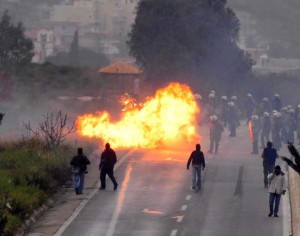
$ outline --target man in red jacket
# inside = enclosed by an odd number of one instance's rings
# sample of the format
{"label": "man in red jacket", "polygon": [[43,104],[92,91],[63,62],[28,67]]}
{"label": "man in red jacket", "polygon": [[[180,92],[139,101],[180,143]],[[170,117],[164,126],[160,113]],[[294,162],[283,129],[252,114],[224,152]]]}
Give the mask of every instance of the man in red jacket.
{"label": "man in red jacket", "polygon": [[118,184],[115,179],[114,174],[114,166],[117,161],[117,157],[115,152],[114,150],[110,148],[110,144],[106,142],[105,149],[101,154],[101,158],[99,166],[100,171],[100,177],[101,185],[100,189],[103,190],[106,188],[106,175],[108,175],[114,185],[114,190],[116,190],[118,186]]}
{"label": "man in red jacket", "polygon": [[199,189],[201,189],[201,166],[203,171],[205,167],[205,160],[203,152],[202,153],[200,144],[196,144],[196,150],[194,150],[191,154],[189,159],[187,163],[187,170],[189,170],[190,163],[192,162],[193,171],[192,188],[193,189],[195,189],[197,187]]}

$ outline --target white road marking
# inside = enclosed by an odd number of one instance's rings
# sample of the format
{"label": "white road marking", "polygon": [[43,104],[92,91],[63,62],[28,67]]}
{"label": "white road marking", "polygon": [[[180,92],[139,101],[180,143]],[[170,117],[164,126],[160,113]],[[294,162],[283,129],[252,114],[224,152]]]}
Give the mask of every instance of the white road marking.
{"label": "white road marking", "polygon": [[184,216],[178,216],[177,218],[177,222],[182,222]]}
{"label": "white road marking", "polygon": [[187,195],[185,199],[187,201],[191,200],[192,195],[191,197],[191,195]]}
{"label": "white road marking", "polygon": [[[80,213],[82,210],[94,195],[98,192],[99,192],[98,187],[96,187],[93,192],[92,192],[88,195],[87,199],[83,200],[73,213],[64,223],[55,234],[54,236],[61,236],[67,228],[72,222]],[[122,157],[120,161],[119,160],[115,166],[115,170],[119,168],[118,167],[136,150],[134,149],[130,151],[127,154]],[[99,186],[100,182],[100,180],[99,180],[96,186]]]}
{"label": "white road marking", "polygon": [[125,193],[127,189],[129,180],[131,175],[132,169],[131,165],[127,167],[129,169],[126,172],[124,180],[122,184],[122,187],[120,192],[118,196],[117,205],[115,209],[107,231],[106,236],[113,236],[115,229],[117,223],[122,209],[125,196]]}
{"label": "white road marking", "polygon": [[176,236],[178,231],[176,228],[174,231],[173,229],[170,235],[171,236]]}
{"label": "white road marking", "polygon": [[186,211],[187,209],[187,205],[183,205],[181,208],[182,211]]}

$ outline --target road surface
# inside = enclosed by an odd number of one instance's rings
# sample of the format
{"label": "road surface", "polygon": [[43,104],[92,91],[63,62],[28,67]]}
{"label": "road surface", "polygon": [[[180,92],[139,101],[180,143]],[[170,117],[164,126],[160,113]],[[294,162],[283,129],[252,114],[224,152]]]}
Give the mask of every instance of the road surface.
{"label": "road surface", "polygon": [[[268,217],[268,192],[263,187],[262,160],[259,155],[251,155],[251,144],[246,126],[242,125],[237,132],[237,138],[228,138],[228,131],[224,132],[219,154],[206,155],[207,167],[205,172],[202,191],[196,192],[191,189],[191,171],[186,171],[186,162],[192,149],[186,150],[167,149],[163,150],[136,150],[124,158],[123,162],[117,169],[115,174],[119,183],[119,189],[114,193],[111,181],[107,180],[108,185],[105,191],[98,190],[86,205],[66,228],[61,235],[66,236],[80,235],[95,236],[175,236],[179,235],[184,236],[254,236],[258,235],[279,236],[284,235],[283,210],[280,209],[279,218]],[[204,135],[201,142],[204,153],[208,150],[208,131],[204,129],[200,132]]]}

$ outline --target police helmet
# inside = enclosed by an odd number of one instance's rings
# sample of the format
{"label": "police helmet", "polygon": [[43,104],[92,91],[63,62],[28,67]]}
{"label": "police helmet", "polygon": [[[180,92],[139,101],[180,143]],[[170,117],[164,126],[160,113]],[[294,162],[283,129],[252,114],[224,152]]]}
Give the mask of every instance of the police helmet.
{"label": "police helmet", "polygon": [[269,99],[265,97],[265,98],[262,99],[263,102],[268,102],[269,100]]}
{"label": "police helmet", "polygon": [[232,101],[236,101],[237,100],[237,96],[232,96],[231,99]]}
{"label": "police helmet", "polygon": [[269,117],[269,113],[268,112],[264,112],[263,115],[265,117]]}

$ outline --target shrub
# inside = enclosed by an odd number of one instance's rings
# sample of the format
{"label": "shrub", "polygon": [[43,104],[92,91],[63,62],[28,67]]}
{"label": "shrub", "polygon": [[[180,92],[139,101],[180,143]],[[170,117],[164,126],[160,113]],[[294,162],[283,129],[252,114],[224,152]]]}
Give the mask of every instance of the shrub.
{"label": "shrub", "polygon": [[22,222],[19,216],[9,214],[6,219],[5,226],[3,234],[5,236],[12,236],[16,235],[17,231],[21,225]]}
{"label": "shrub", "polygon": [[11,192],[9,201],[12,208],[11,212],[12,212],[13,215],[18,215],[21,219],[25,219],[29,217],[33,212],[36,209],[42,205],[47,199],[47,195],[41,190],[36,187],[32,186],[26,186],[22,185],[24,186],[16,186]]}

